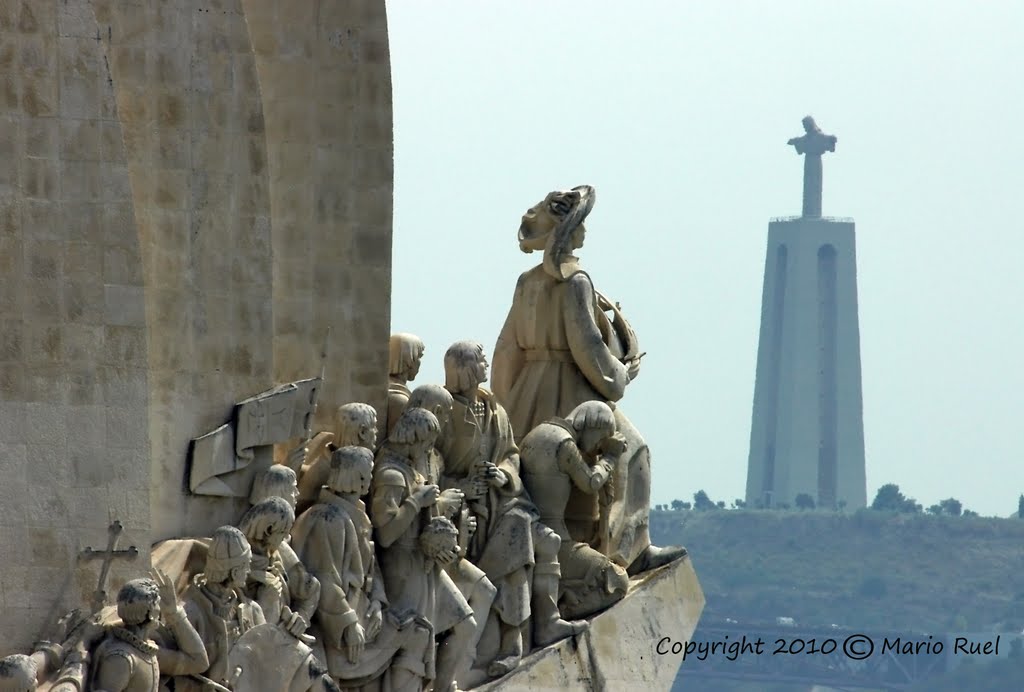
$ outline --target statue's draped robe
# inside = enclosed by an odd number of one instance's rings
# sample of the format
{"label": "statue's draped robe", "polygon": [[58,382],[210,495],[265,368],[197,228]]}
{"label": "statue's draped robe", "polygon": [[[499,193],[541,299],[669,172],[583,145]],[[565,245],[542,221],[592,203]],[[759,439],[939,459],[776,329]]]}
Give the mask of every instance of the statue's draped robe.
{"label": "statue's draped robe", "polygon": [[[505,623],[518,626],[529,617],[530,591],[527,570],[535,563],[532,524],[538,517],[536,509],[525,493],[519,473],[519,458],[512,428],[507,415],[488,390],[479,388],[478,400],[484,403],[484,417],[480,424],[463,396],[455,395],[450,428],[438,441],[444,467],[442,487],[458,487],[465,492],[471,509],[477,517],[478,528],[469,546],[467,558],[482,570],[498,590],[494,608]],[[506,475],[507,483],[499,488],[491,486],[483,497],[475,498],[471,489],[478,462],[483,459],[493,463]]]}
{"label": "statue's draped robe", "polygon": [[[623,397],[628,381],[628,369],[621,360],[623,348],[607,315],[599,308],[592,280],[580,270],[563,281],[550,276],[540,265],[520,276],[514,294],[512,305],[495,347],[492,378],[495,394],[507,410],[518,440],[547,419],[568,416],[577,405],[592,400],[615,402]],[[622,566],[627,566],[650,544],[649,531],[650,459],[645,440],[619,408],[615,407],[617,430],[627,438],[627,452],[621,456],[612,480],[615,494],[605,537],[598,535],[596,497],[573,491],[566,512],[574,539],[592,544]]]}
{"label": "statue's draped robe", "polygon": [[302,514],[293,526],[291,544],[302,563],[321,583],[319,608],[314,616],[317,638],[322,642],[327,665],[331,675],[348,683],[370,682],[380,677],[390,664],[398,665],[426,677],[433,677],[433,657],[432,636],[422,637],[416,635],[417,624],[412,613],[398,613],[384,606],[383,628],[374,640],[367,641],[362,655],[355,664],[348,661],[343,636],[345,628],[355,622],[368,626],[371,603],[375,601],[386,606],[387,601],[372,539],[372,526],[361,501],[352,502],[324,488],[320,493],[319,503]]}
{"label": "statue's draped robe", "polygon": [[[419,510],[408,528],[390,546],[381,545],[379,550],[385,587],[395,607],[414,611],[431,621],[436,636],[448,631],[474,613],[448,573],[428,559],[419,545],[419,538],[422,528],[429,519],[429,509]],[[427,479],[385,446],[375,462],[372,495],[372,509],[377,526],[387,517],[395,517],[404,503],[414,492],[427,483]]]}
{"label": "statue's draped robe", "polygon": [[253,553],[252,569],[269,572],[278,578],[280,586],[276,588],[254,580],[252,572],[244,593],[260,605],[268,624],[276,625],[285,618],[290,618],[292,612],[296,612],[303,616],[307,623],[312,621],[312,617],[319,602],[320,584],[305,568],[289,544],[285,541],[273,554],[266,556]]}
{"label": "statue's draped robe", "polygon": [[[205,584],[205,575],[199,574],[194,577],[192,582],[182,594],[182,601],[186,616],[205,644],[209,660],[209,669],[202,674],[216,682],[222,683],[230,678],[231,672],[227,668],[227,661],[230,650],[239,637],[251,628],[265,623],[265,617],[259,605],[237,590],[233,590],[228,598],[222,598],[211,591]],[[198,690],[203,687],[192,678],[176,677],[174,690]]]}

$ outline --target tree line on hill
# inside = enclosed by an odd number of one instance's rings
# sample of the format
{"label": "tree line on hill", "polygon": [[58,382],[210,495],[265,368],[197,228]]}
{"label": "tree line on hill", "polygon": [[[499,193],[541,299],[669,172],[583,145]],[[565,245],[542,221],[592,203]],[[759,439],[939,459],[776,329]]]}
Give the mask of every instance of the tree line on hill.
{"label": "tree line on hill", "polygon": [[[889,483],[880,487],[869,509],[912,514],[925,513],[936,515],[972,517],[979,516],[977,512],[964,508],[962,502],[952,497],[943,500],[924,509],[922,504],[911,498],[904,495],[897,484]],[[653,507],[657,511],[709,511],[727,508],[725,501],[713,501],[703,489],[693,494],[693,503],[678,499],[666,504],[658,504]],[[795,508],[801,510],[811,510],[816,508],[816,502],[810,494],[800,493],[794,499]],[[1024,519],[1024,494],[1020,494],[1016,517]],[[743,499],[734,499],[729,509],[745,509],[748,505]],[[789,504],[779,503],[774,509],[787,510],[791,508]],[[846,502],[841,500],[835,509],[841,510],[845,508]]]}

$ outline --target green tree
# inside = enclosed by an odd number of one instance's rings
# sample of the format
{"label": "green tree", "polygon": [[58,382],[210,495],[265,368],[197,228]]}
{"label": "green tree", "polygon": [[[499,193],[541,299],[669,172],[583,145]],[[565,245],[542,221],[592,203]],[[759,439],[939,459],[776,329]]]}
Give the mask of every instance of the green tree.
{"label": "green tree", "polygon": [[738,498],[733,501],[733,507],[737,509],[742,509],[746,508],[746,502],[743,500]]}
{"label": "green tree", "polygon": [[1019,498],[1018,507],[1018,512],[1017,514],[1018,518],[1024,519],[1024,494],[1021,494]]}
{"label": "green tree", "polygon": [[704,490],[699,490],[693,495],[694,499],[693,508],[698,511],[707,511],[717,509],[715,504]]}
{"label": "green tree", "polygon": [[916,513],[922,511],[922,506],[911,498],[907,498],[900,490],[898,485],[889,483],[880,487],[871,506],[873,510],[898,512],[905,513]]}
{"label": "green tree", "polygon": [[953,516],[960,516],[963,510],[962,503],[954,498],[948,498],[940,502],[943,513]]}
{"label": "green tree", "polygon": [[683,501],[679,499],[674,499],[671,504],[672,509],[676,511],[681,511],[683,508]]}
{"label": "green tree", "polygon": [[795,498],[794,503],[797,508],[802,510],[813,509],[815,508],[815,500],[809,493],[800,493]]}

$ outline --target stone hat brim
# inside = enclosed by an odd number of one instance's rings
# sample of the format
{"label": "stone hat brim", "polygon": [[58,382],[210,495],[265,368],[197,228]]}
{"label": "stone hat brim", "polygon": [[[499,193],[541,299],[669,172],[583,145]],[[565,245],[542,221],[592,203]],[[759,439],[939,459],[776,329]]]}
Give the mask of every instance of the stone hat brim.
{"label": "stone hat brim", "polygon": [[571,235],[584,221],[592,210],[596,200],[596,191],[592,186],[583,185],[572,188],[572,192],[579,192],[579,197],[554,230],[550,235],[545,247],[543,265],[546,272],[560,281],[568,279],[577,270],[575,260],[572,256],[569,244]]}

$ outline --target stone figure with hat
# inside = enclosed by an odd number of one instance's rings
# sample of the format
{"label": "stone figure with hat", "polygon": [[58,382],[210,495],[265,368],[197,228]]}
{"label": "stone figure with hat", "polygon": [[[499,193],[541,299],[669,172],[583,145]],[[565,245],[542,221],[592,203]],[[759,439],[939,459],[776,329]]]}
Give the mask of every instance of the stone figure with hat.
{"label": "stone figure with hat", "polygon": [[[231,526],[222,526],[213,532],[209,545],[204,571],[195,575],[182,595],[185,614],[204,642],[209,661],[208,668],[200,672],[206,679],[230,688],[236,671],[228,670],[228,655],[238,639],[250,629],[267,622],[258,603],[246,596],[244,590],[251,567],[252,551],[247,540],[240,530]],[[192,677],[175,677],[174,690],[202,690],[205,684]]]}
{"label": "stone figure with hat", "polygon": [[[586,185],[563,191],[552,191],[523,215],[518,236],[520,250],[527,253],[543,251],[543,262],[519,277],[509,312],[497,341],[494,356],[494,395],[506,407],[512,427],[520,438],[550,418],[566,416],[585,401],[616,402],[623,398],[629,384],[639,375],[642,356],[635,333],[618,305],[599,293],[573,252],[584,246],[586,231],[584,224],[596,201],[594,188]],[[649,538],[650,452],[643,438],[619,407],[615,407],[616,428],[626,439],[628,452],[620,457],[613,474],[614,496],[606,528],[595,524],[583,533],[573,533],[573,539],[592,545],[633,574],[660,566],[686,554],[682,547],[660,548],[652,546]],[[570,496],[567,513],[593,506],[594,496],[574,490]]]}

